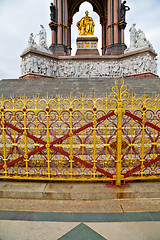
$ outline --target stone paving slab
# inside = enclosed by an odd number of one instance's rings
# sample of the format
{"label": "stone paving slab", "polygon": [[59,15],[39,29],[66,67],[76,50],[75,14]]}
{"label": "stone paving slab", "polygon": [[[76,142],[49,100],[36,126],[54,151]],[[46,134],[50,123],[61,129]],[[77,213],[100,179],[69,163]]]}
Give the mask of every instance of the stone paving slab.
{"label": "stone paving slab", "polygon": [[15,211],[31,211],[38,212],[36,211],[43,212],[75,212],[73,213],[80,212],[93,213],[100,212],[98,213],[115,212],[147,212],[160,211],[160,199],[127,199],[123,200],[118,199],[106,200],[75,200],[48,200],[26,199],[10,199],[2,198],[4,199],[0,199],[0,210]]}
{"label": "stone paving slab", "polygon": [[111,213],[97,213],[99,212],[93,213],[69,213],[49,212],[38,212],[18,211],[0,211],[0,220],[10,220],[15,221],[13,220],[20,221],[35,221],[56,222],[133,222],[160,221],[160,212],[139,212],[119,213],[115,213],[117,212]]}
{"label": "stone paving slab", "polygon": [[160,182],[137,182],[131,183],[129,187],[107,187],[105,183],[100,183],[72,182],[61,182],[63,183],[57,182],[48,183],[36,182],[18,182],[4,181],[0,181],[0,198],[5,198],[28,199],[32,199],[65,200],[95,200],[118,199],[153,198],[160,198]]}
{"label": "stone paving slab", "polygon": [[0,198],[21,198],[19,199],[28,198],[35,198],[39,199],[43,198],[43,193],[46,186],[46,183],[38,183],[28,182],[30,183],[24,182],[17,182],[1,181],[0,184]]}
{"label": "stone paving slab", "polygon": [[18,199],[0,199],[0,210],[8,210],[15,211],[13,210],[20,211],[32,211],[53,212],[102,212],[123,212],[119,201],[111,200],[98,200],[94,201],[72,200],[44,200]]}
{"label": "stone paving slab", "polygon": [[[159,240],[160,212],[142,212],[120,213],[66,213],[38,212],[16,211],[0,211],[0,239],[2,240],[19,239],[23,240],[34,239],[34,240],[41,239],[48,239],[57,240],[63,237],[67,240],[77,239],[75,238],[65,238],[65,234],[69,233],[70,231],[74,232],[75,227],[82,226],[90,228],[90,233],[93,231],[106,239],[111,240],[129,240],[127,239],[134,240],[132,239],[141,240]],[[87,240],[92,239],[90,236],[86,237]],[[48,235],[49,232],[52,237],[51,239]],[[48,230],[46,233],[46,229]]]}
{"label": "stone paving slab", "polygon": [[[43,240],[47,239],[48,240],[57,240],[65,234],[77,227],[81,223],[73,222],[75,223],[70,222],[66,223],[62,222],[40,222],[18,221],[10,221],[4,220],[6,221],[0,221],[0,239],[3,240]],[[159,228],[160,230],[160,222],[117,222],[108,222],[106,223],[83,223],[92,229],[103,237],[108,240],[147,240],[160,240]]]}

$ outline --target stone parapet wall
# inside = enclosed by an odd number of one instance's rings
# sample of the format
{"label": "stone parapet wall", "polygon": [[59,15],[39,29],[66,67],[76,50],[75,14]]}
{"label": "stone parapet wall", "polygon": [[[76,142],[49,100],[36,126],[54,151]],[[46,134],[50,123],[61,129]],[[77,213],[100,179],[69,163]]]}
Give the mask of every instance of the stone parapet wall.
{"label": "stone parapet wall", "polygon": [[[79,97],[83,94],[85,96],[93,98],[94,96],[99,97],[105,96],[109,94],[111,90],[114,85],[114,78],[102,77],[104,78],[75,78],[77,79],[69,78],[43,78],[36,79],[38,78],[22,79],[23,80],[15,79],[7,79],[0,81],[0,95],[8,98],[14,95],[15,96],[20,97],[24,96],[24,94],[28,97],[32,97],[37,94],[41,97],[46,97],[47,95],[55,97],[60,95],[64,97],[70,96],[70,94],[75,97]],[[138,78],[128,77],[124,79],[126,84],[129,92],[132,96],[132,93],[136,94],[137,97],[141,97],[145,94],[147,96],[151,96],[156,93],[160,95],[160,78]]]}
{"label": "stone parapet wall", "polygon": [[44,76],[49,77],[67,77],[71,78],[102,77],[110,77],[133,76],[142,74],[144,75],[149,73],[156,77],[157,73],[157,60],[156,53],[148,48],[147,48],[131,52],[118,56],[76,56],[72,57],[68,56],[62,57],[57,57],[51,54],[45,54],[33,49],[29,49],[21,55],[22,59],[21,66],[21,78],[28,76],[31,74],[39,75],[40,77]]}

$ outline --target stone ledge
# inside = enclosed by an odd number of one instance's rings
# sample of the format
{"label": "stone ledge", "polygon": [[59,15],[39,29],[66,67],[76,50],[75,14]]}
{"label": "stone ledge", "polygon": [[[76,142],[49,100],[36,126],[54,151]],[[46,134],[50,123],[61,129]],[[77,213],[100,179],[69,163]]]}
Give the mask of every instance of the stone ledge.
{"label": "stone ledge", "polygon": [[119,199],[129,199],[152,198],[160,198],[160,182],[147,182],[131,183],[129,187],[123,187],[108,188],[105,183],[91,183],[63,182],[61,183],[57,182],[51,183],[29,182],[22,182],[0,181],[0,198],[26,199],[32,199],[55,200],[96,200]]}

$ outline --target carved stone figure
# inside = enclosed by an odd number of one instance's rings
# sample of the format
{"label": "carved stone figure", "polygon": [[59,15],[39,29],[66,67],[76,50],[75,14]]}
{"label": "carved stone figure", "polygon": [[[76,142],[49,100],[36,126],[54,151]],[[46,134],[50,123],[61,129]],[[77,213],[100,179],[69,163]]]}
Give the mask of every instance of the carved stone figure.
{"label": "carved stone figure", "polygon": [[47,76],[52,76],[52,65],[51,61],[47,61],[46,65],[47,71],[47,73],[46,71]]}
{"label": "carved stone figure", "polygon": [[57,77],[58,76],[57,71],[57,65],[55,61],[53,63],[53,60],[51,60],[51,63],[53,67],[52,71],[53,69],[53,76]]}
{"label": "carved stone figure", "polygon": [[29,47],[36,47],[36,44],[34,40],[34,36],[32,32],[29,37],[28,44]]}
{"label": "carved stone figure", "polygon": [[129,51],[133,50],[132,51],[137,49],[140,48],[148,47],[149,48],[152,50],[153,50],[153,48],[149,41],[147,39],[143,31],[139,29],[140,30],[136,30],[135,26],[137,25],[135,24],[133,24],[129,30],[130,32],[130,47],[125,51]]}
{"label": "carved stone figure", "polygon": [[31,73],[32,71],[31,72],[31,67],[30,54],[29,57],[26,57],[26,73]]}
{"label": "carved stone figure", "polygon": [[30,59],[30,70],[32,74],[34,71],[34,56],[31,56]]}
{"label": "carved stone figure", "polygon": [[40,25],[41,29],[39,33],[39,45],[41,49],[45,48],[43,49],[48,49],[47,45],[46,41],[47,43],[46,36],[46,31],[43,25]]}
{"label": "carved stone figure", "polygon": [[133,24],[129,30],[130,34],[130,48],[135,48],[136,47],[137,39],[137,32],[136,27],[135,29],[136,24]]}
{"label": "carved stone figure", "polygon": [[147,46],[147,40],[145,35],[144,32],[139,29],[137,33],[137,45],[139,48],[142,47]]}
{"label": "carved stone figure", "polygon": [[21,64],[20,68],[21,66],[21,73],[23,76],[26,72],[26,66],[25,59],[22,59]]}
{"label": "carved stone figure", "polygon": [[131,10],[130,9],[130,7],[125,5],[126,3],[126,1],[123,1],[123,3],[121,3],[120,12],[120,19],[118,20],[123,21],[125,21],[126,10],[127,11]]}
{"label": "carved stone figure", "polygon": [[46,76],[57,77],[68,77],[72,78],[79,77],[96,77],[101,76],[108,77],[106,76],[118,77],[138,74],[150,72],[157,75],[157,58],[153,55],[147,53],[147,54],[140,55],[122,60],[118,61],[107,61],[103,60],[102,62],[98,61],[90,61],[86,62],[82,60],[74,62],[70,61],[63,61],[51,60],[46,57],[38,57],[30,54],[26,57],[22,58],[21,69],[22,75],[33,73]]}
{"label": "carved stone figure", "polygon": [[38,73],[38,66],[37,57],[35,56],[33,60],[34,69],[34,73]]}
{"label": "carved stone figure", "polygon": [[93,35],[94,35],[94,28],[95,24],[92,18],[88,16],[89,12],[87,11],[85,12],[86,16],[81,19],[81,20],[77,22],[77,25],[79,33],[80,36]]}

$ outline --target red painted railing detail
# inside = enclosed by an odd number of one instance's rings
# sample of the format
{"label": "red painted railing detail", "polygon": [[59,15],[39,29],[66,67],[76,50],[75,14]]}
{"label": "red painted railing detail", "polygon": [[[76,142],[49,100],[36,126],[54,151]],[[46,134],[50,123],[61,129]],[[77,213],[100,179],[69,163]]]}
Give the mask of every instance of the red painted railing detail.
{"label": "red painted railing detail", "polygon": [[[27,132],[27,137],[35,141],[35,143],[38,143],[44,145],[42,146],[37,148],[27,154],[28,156],[29,157],[46,149],[46,144],[48,143],[44,141],[39,138],[38,138],[33,135],[28,133],[28,130]],[[63,155],[69,158],[69,153],[68,153],[62,149],[58,148],[55,146],[53,146],[53,145],[63,141],[68,138],[69,138],[69,134],[67,134],[62,137],[58,138],[50,143],[50,148]],[[91,123],[86,124],[82,127],[79,128],[75,130],[73,130],[73,134],[77,134],[86,129],[93,126],[93,122],[89,122]],[[86,162],[75,156],[73,156],[73,160],[82,164],[89,168],[93,168],[94,165]],[[97,124],[102,122],[106,120],[108,118],[114,115],[114,111],[112,111],[100,118],[96,119],[97,123]],[[23,134],[23,130],[18,128],[10,123],[5,121],[5,126],[6,126],[17,132],[21,134]],[[113,174],[110,173],[102,169],[98,166],[96,166],[96,170],[108,177],[113,178]],[[18,158],[8,163],[7,162],[7,167],[9,167],[23,160],[24,158],[24,156],[22,156]],[[0,170],[3,169],[3,166],[0,166]]]}
{"label": "red painted railing detail", "polygon": [[[125,114],[126,115],[134,119],[135,120],[139,121],[138,122],[142,123],[143,119],[135,115],[128,111],[126,111]],[[151,123],[147,121],[146,120],[145,125],[146,125],[160,132],[160,127],[159,127],[154,124]]]}

